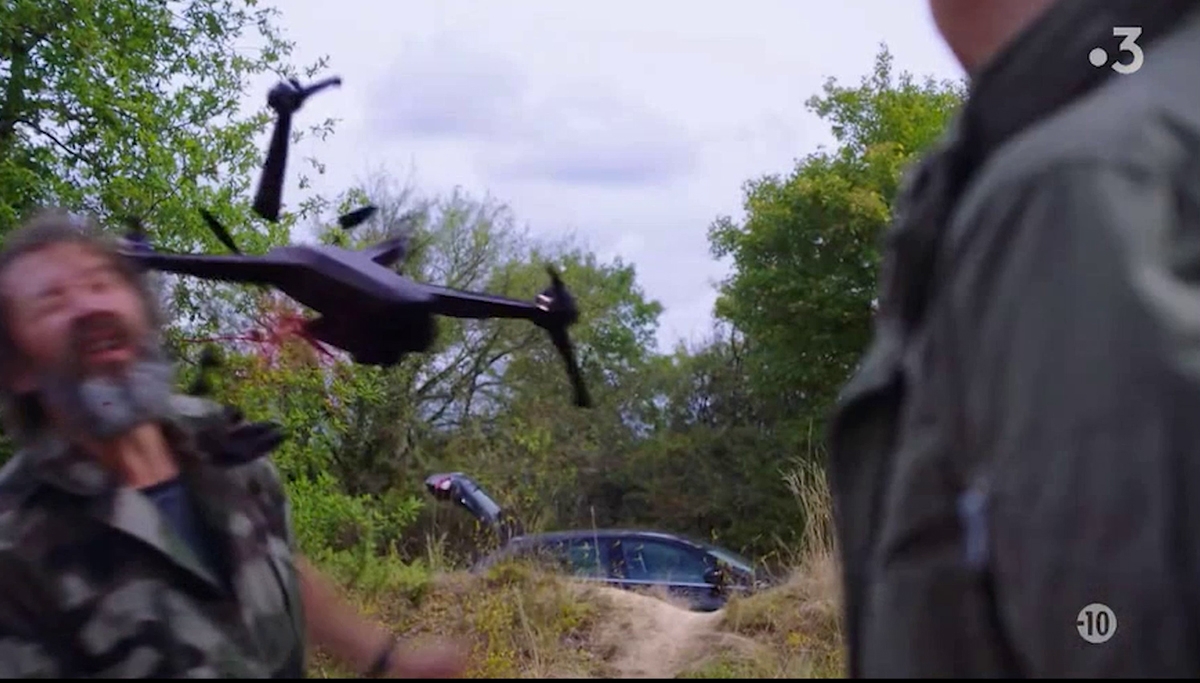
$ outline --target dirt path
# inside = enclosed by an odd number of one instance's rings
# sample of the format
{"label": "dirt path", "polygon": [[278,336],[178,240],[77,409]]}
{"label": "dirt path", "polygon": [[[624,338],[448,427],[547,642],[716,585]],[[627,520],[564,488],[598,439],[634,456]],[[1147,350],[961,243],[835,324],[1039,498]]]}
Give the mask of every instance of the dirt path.
{"label": "dirt path", "polygon": [[617,676],[624,678],[671,678],[688,663],[703,655],[706,644],[710,642],[721,617],[721,613],[701,613],[693,612],[658,598],[606,587],[603,592],[612,601],[616,617],[605,637],[615,650],[613,664]]}

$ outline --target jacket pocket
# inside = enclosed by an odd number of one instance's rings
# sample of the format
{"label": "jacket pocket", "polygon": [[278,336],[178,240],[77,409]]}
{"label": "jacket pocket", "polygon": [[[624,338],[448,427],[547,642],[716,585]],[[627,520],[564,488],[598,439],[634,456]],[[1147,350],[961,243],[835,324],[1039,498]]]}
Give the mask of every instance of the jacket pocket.
{"label": "jacket pocket", "polygon": [[1016,675],[1011,653],[999,624],[991,577],[991,544],[988,514],[990,495],[986,489],[971,488],[956,496],[952,491],[923,505],[925,522],[917,525],[920,531],[901,539],[893,537],[874,563],[864,613],[862,676],[872,677],[1002,677]]}

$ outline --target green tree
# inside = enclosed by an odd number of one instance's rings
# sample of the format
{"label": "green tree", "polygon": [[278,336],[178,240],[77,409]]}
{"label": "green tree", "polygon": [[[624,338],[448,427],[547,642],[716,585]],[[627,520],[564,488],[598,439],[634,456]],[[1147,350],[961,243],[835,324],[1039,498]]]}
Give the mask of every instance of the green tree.
{"label": "green tree", "polygon": [[722,216],[710,227],[710,244],[716,257],[732,257],[732,275],[722,284],[716,315],[733,323],[746,339],[748,361],[756,389],[771,404],[774,424],[787,424],[797,440],[807,439],[869,342],[882,234],[890,218],[892,205],[903,169],[938,138],[963,99],[964,87],[961,83],[928,79],[918,84],[908,72],[894,78],[890,53],[884,47],[877,57],[874,72],[856,87],[845,87],[829,80],[822,95],[809,99],[808,108],[830,123],[838,145],[835,150],[821,150],[802,158],[788,176],[769,175],[747,183],[744,194],[745,219],[740,222]]}
{"label": "green tree", "polygon": [[[205,228],[197,210],[206,206],[226,223],[240,244],[250,251],[286,240],[291,218],[271,228],[254,228],[246,193],[262,157],[256,143],[270,121],[263,92],[262,106],[249,113],[238,110],[248,79],[263,73],[312,77],[325,67],[324,59],[297,71],[287,61],[293,47],[277,29],[278,10],[259,6],[258,0],[3,0],[0,13],[0,235],[33,208],[51,203],[94,215],[110,224],[127,215],[141,215],[157,245],[185,251],[222,248]],[[195,309],[197,286],[175,291],[176,302],[186,313]],[[324,120],[310,129],[323,137],[334,122]]]}
{"label": "green tree", "polygon": [[765,418],[747,365],[745,340],[728,323],[717,323],[707,341],[693,348],[680,347],[675,353],[653,364],[652,375],[644,422],[654,427],[626,447],[622,465],[593,492],[608,524],[650,526],[707,539],[763,558],[795,539],[803,527],[795,522],[795,502],[784,481],[787,459],[771,421]]}
{"label": "green tree", "polygon": [[[223,370],[213,378],[214,398],[226,404],[239,406],[249,420],[269,420],[282,426],[287,438],[270,457],[280,471],[289,492],[299,545],[306,554],[326,562],[346,553],[365,561],[391,548],[416,516],[423,501],[413,496],[353,492],[334,465],[348,435],[355,433],[346,399],[374,390],[369,378],[345,360],[326,361],[297,337],[282,336],[260,345],[231,349],[225,355]],[[278,323],[292,312],[282,296],[268,298]]]}
{"label": "green tree", "polygon": [[609,483],[623,476],[626,456],[639,435],[640,418],[648,399],[646,379],[655,363],[654,340],[662,305],[648,298],[638,283],[635,268],[619,259],[606,262],[570,239],[556,243],[536,245],[524,260],[509,264],[494,281],[493,290],[526,299],[549,285],[545,265],[552,264],[569,288],[580,311],[579,322],[569,330],[593,405],[590,409],[576,408],[562,359],[544,331],[523,321],[496,322],[506,338],[514,340],[510,353],[492,370],[502,390],[493,394],[492,403],[497,409],[476,416],[489,446],[477,467],[496,488],[495,494],[531,525],[556,527],[604,523],[610,517],[603,499],[610,494]]}

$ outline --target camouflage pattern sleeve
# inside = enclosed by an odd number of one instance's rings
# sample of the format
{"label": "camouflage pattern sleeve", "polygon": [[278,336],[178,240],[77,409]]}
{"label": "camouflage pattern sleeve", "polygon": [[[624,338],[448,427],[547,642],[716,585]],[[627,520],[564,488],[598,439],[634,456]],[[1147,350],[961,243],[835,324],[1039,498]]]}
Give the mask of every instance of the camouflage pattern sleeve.
{"label": "camouflage pattern sleeve", "polygon": [[40,592],[24,573],[16,568],[16,562],[0,552],[0,582],[4,589],[0,594],[0,678],[58,678],[71,675],[60,654],[53,652],[54,648],[51,641],[43,636],[48,632],[44,611],[40,612],[35,608]]}
{"label": "camouflage pattern sleeve", "polygon": [[[274,677],[303,677],[306,659],[306,619],[295,554],[296,543],[291,521],[290,506],[281,476],[268,455],[264,454],[240,465],[221,468],[223,482],[239,492],[237,496],[241,501],[237,507],[255,518],[255,522],[249,526],[235,516],[230,521],[230,532],[235,538],[235,544],[246,543],[234,566],[234,582],[245,608],[254,614],[250,629],[262,642],[271,644]],[[288,653],[285,661],[277,662],[274,655]]]}
{"label": "camouflage pattern sleeve", "polygon": [[304,613],[293,548],[295,544],[284,486],[269,458],[248,448],[229,460],[203,446],[222,447],[220,438],[189,445],[187,435],[202,426],[221,433],[229,419],[199,404],[168,430],[186,464],[186,483],[199,515],[217,534],[224,560],[220,577],[172,529],[150,498],[130,488],[106,489],[82,454],[70,450],[40,461],[37,470],[29,469],[28,450],[0,475],[0,677],[96,677],[100,678],[191,677],[247,678],[303,676],[306,658]]}
{"label": "camouflage pattern sleeve", "polygon": [[[282,479],[269,454],[273,446],[266,452],[257,452],[254,459],[229,467],[228,473],[255,496],[259,505],[267,511],[268,521],[275,533],[284,537],[290,550],[294,552],[297,550],[289,500]],[[225,434],[240,427],[250,426],[240,410],[205,399],[186,395],[178,395],[173,397],[175,412],[186,422],[190,422],[192,429],[201,434],[214,431]]]}
{"label": "camouflage pattern sleeve", "polygon": [[35,639],[21,633],[21,629],[14,624],[2,623],[0,627],[0,678],[61,678],[64,672],[58,661],[52,655],[46,646]]}
{"label": "camouflage pattern sleeve", "polygon": [[277,527],[283,535],[290,550],[294,553],[299,552],[297,545],[292,514],[292,507],[281,477],[274,463],[264,457],[258,466],[262,469],[261,478],[264,484],[264,494],[269,509],[277,516],[271,520]]}

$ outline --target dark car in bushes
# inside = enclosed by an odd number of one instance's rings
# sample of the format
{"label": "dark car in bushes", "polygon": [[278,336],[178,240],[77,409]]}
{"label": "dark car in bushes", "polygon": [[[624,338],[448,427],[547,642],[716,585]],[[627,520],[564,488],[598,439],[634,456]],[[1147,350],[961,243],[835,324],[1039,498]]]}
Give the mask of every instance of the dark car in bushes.
{"label": "dark car in bushes", "polygon": [[588,529],[526,534],[518,521],[510,517],[474,480],[462,473],[432,474],[425,482],[428,492],[437,500],[455,503],[468,511],[483,525],[498,535],[499,549],[485,556],[474,564],[473,571],[481,571],[504,559],[529,559],[548,563],[556,569],[576,578],[624,589],[653,589],[664,590],[699,612],[719,610],[733,595],[745,595],[766,585],[766,581],[750,561],[726,549],[679,535],[657,531],[620,529]]}

